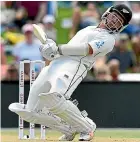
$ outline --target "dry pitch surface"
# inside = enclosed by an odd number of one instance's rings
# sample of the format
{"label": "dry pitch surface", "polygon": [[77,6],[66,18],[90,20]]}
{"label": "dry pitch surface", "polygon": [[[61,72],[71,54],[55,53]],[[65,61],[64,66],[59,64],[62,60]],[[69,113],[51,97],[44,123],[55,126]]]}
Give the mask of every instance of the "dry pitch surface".
{"label": "dry pitch surface", "polygon": [[[108,129],[97,129],[95,134],[95,138],[91,141],[94,142],[140,142],[140,129]],[[19,130],[15,129],[2,129],[1,134],[1,138],[2,142],[54,142],[52,141],[57,142],[58,137],[62,135],[60,133],[48,130],[47,129],[46,140],[40,140],[38,139],[40,135],[39,130],[36,130],[37,138],[36,140],[18,140],[17,131]],[[73,142],[77,142],[78,140],[78,134],[75,139]],[[29,134],[28,133],[28,130],[25,130],[25,135]]]}

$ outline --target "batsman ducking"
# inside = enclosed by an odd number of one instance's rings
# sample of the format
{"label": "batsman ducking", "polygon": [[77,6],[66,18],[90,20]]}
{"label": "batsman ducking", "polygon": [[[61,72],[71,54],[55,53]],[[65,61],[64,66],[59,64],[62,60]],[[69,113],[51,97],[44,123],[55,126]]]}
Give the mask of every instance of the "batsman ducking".
{"label": "batsman ducking", "polygon": [[118,33],[128,25],[130,20],[131,20],[132,14],[131,10],[124,4],[114,6],[110,7],[102,16],[101,21],[97,27],[90,26],[80,31],[66,44],[57,47],[56,43],[52,39],[48,39],[47,36],[39,26],[33,23],[34,33],[36,36],[42,43],[40,47],[40,52],[44,58],[51,61],[51,63],[43,68],[39,75],[30,87],[29,96],[26,105],[22,102],[10,104],[9,109],[16,113],[23,119],[28,122],[38,124],[44,125],[55,130],[62,132],[64,135],[58,139],[61,141],[72,141],[75,137],[76,134],[80,134],[79,141],[88,141],[93,139],[95,128],[96,130],[96,125],[87,115],[83,115],[76,105],[70,100],[71,96],[74,91],[84,78],[89,70],[93,67],[96,60],[101,57],[112,51],[115,43],[116,34]]}

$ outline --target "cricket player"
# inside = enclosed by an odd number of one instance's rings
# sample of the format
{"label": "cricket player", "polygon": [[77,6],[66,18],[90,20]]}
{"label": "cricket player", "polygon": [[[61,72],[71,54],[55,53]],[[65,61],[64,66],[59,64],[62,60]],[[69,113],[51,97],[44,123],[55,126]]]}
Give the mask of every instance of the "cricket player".
{"label": "cricket player", "polygon": [[25,120],[32,123],[45,125],[51,128],[59,131],[63,133],[64,135],[58,139],[61,141],[72,141],[77,133],[80,133],[79,141],[90,141],[93,137],[94,132],[96,128],[96,124],[92,120],[82,113],[80,111],[76,105],[70,99],[73,92],[84,78],[87,74],[87,73],[93,66],[97,58],[104,56],[112,50],[114,46],[115,42],[115,35],[124,29],[128,25],[130,20],[131,20],[132,14],[131,10],[124,4],[119,4],[121,5],[111,6],[102,16],[101,21],[97,27],[90,26],[80,31],[66,44],[62,45],[58,47],[54,41],[50,39],[47,39],[47,44],[41,44],[40,51],[43,57],[51,61],[50,65],[43,68],[43,69],[31,87],[27,103],[26,105],[17,103],[14,103],[9,106],[9,109],[19,115]]}

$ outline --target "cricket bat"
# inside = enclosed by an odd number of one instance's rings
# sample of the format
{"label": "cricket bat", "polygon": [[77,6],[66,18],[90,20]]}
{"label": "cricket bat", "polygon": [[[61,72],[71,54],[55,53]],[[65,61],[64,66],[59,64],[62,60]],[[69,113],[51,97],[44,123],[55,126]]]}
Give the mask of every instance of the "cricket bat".
{"label": "cricket bat", "polygon": [[33,31],[36,37],[40,40],[42,44],[46,44],[47,42],[47,35],[46,34],[40,26],[36,24],[33,24]]}

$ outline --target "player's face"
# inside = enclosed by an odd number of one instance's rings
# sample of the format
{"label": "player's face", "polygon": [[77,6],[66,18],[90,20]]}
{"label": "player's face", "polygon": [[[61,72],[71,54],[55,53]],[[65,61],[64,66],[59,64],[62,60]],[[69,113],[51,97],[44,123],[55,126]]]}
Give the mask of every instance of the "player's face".
{"label": "player's face", "polygon": [[123,22],[124,22],[122,18],[116,13],[114,12],[112,12],[108,14],[106,18],[106,23],[105,24],[108,29],[112,31],[118,32],[123,26]]}
{"label": "player's face", "polygon": [[26,31],[28,32],[25,32],[26,39],[32,39],[33,33],[30,31]]}

